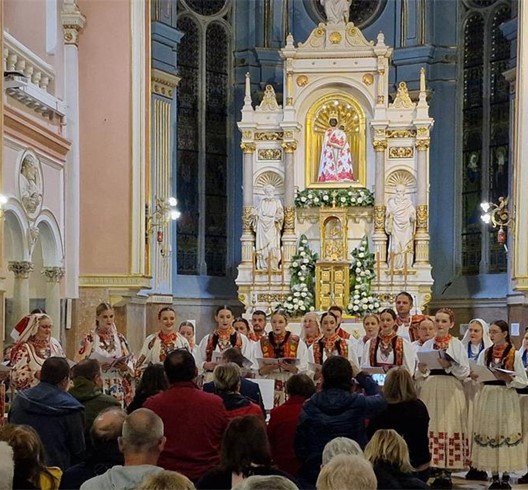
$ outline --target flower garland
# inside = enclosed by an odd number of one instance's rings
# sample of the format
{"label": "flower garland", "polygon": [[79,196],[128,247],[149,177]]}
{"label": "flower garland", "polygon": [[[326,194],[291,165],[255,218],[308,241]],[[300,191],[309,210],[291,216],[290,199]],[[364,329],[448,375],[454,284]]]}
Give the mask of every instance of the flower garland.
{"label": "flower garland", "polygon": [[372,295],[371,290],[371,283],[375,276],[374,266],[375,266],[374,254],[369,251],[369,246],[366,234],[362,239],[358,248],[355,248],[351,253],[351,257],[350,276],[355,278],[353,285],[350,292],[350,301],[347,307],[347,312],[352,315],[359,316],[372,312],[377,312],[380,307],[380,302],[376,295]]}
{"label": "flower garland", "polygon": [[318,259],[318,254],[312,251],[308,245],[307,237],[303,234],[300,238],[298,248],[296,253],[292,258],[292,262],[290,268],[291,279],[290,284],[290,293],[287,298],[277,309],[280,309],[292,316],[302,315],[309,311],[314,311],[314,288],[315,264]]}
{"label": "flower garland", "polygon": [[353,207],[370,206],[374,205],[374,196],[372,192],[365,188],[358,188],[350,187],[348,188],[330,190],[322,189],[311,189],[297,190],[294,201],[297,208],[328,207],[335,205],[341,207]]}

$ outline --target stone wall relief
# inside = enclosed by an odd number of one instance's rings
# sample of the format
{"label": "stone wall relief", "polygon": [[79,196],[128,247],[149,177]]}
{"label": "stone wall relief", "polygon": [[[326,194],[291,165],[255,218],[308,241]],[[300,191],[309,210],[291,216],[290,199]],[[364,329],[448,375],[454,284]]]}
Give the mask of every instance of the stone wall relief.
{"label": "stone wall relief", "polygon": [[41,164],[36,155],[30,150],[26,150],[21,159],[20,168],[18,175],[18,185],[20,201],[27,215],[30,220],[35,220],[42,208],[43,196],[44,189]]}

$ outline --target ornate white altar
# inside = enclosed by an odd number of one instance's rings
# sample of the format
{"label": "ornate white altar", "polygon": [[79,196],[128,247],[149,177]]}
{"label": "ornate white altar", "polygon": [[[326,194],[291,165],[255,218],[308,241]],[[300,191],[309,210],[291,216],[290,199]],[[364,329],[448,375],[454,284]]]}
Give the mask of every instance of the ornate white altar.
{"label": "ornate white altar", "polygon": [[[301,235],[306,234],[310,248],[319,254],[321,264],[332,270],[334,262],[345,268],[351,252],[367,234],[376,262],[372,292],[380,298],[382,304],[392,303],[395,294],[404,289],[414,296],[416,306],[424,306],[430,299],[432,277],[429,259],[428,208],[430,130],[434,121],[429,117],[423,68],[420,77],[420,89],[417,102],[411,101],[405,82],[400,82],[393,102],[389,101],[388,70],[392,48],[385,45],[383,34],[379,34],[376,42],[368,42],[359,29],[351,23],[323,23],[314,29],[306,42],[295,45],[291,34],[281,52],[284,63],[284,107],[278,106],[272,86],[268,86],[260,104],[253,108],[248,75],[241,121],[237,124],[242,134],[243,166],[243,211],[242,258],[237,279],[240,299],[249,310],[258,309],[270,310],[283,301],[290,291],[290,266]],[[283,221],[275,220],[275,225],[281,227],[281,256],[279,262],[254,246],[262,239],[253,223],[265,191],[273,186],[273,195],[283,203]],[[328,133],[338,129],[346,134],[348,156],[354,170],[329,181],[320,175],[324,165],[337,165],[341,156],[327,145]],[[324,189],[330,198],[326,207],[295,208],[296,191]],[[343,189],[358,190],[362,188],[374,190],[374,206],[342,205],[338,197]],[[326,299],[322,298],[322,270],[318,264],[316,303],[322,307],[338,293],[329,290]],[[326,232],[324,223],[332,221],[332,208],[339,222],[338,231]],[[329,235],[345,232],[343,251],[338,237]]]}

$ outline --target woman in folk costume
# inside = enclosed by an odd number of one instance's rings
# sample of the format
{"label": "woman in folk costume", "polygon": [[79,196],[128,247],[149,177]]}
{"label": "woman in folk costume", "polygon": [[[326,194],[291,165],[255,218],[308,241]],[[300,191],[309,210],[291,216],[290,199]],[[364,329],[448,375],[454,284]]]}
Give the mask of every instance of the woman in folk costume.
{"label": "woman in folk costume", "polygon": [[358,360],[354,349],[350,349],[347,340],[341,338],[336,332],[338,325],[336,316],[331,311],[323,314],[321,318],[322,336],[311,345],[308,350],[308,361],[316,365],[314,379],[319,381],[321,373],[321,367],[325,360],[336,355],[349,359],[355,366],[358,366]]}
{"label": "woman in folk costume", "polygon": [[299,359],[298,366],[285,362],[274,364],[260,366],[258,373],[261,378],[271,379],[275,380],[275,387],[274,406],[278,406],[285,402],[285,384],[289,377],[293,374],[306,371],[308,366],[308,350],[305,343],[299,337],[286,330],[288,319],[285,313],[278,311],[273,314],[271,318],[272,331],[266,335],[256,344],[254,353],[256,360],[273,358],[277,359],[284,358],[294,358]]}
{"label": "woman in folk costume", "polygon": [[[517,390],[520,396],[520,402],[522,422],[523,445],[526,456],[524,461],[528,460],[528,387]],[[527,326],[522,342],[521,347],[519,350],[519,355],[523,364],[524,369],[528,377],[528,328]],[[518,484],[528,484],[528,472],[518,479]]]}
{"label": "woman in folk costume", "polygon": [[178,330],[179,334],[183,336],[187,341],[189,345],[190,351],[193,355],[198,366],[198,359],[200,359],[198,345],[196,344],[194,323],[188,321],[184,321],[180,323]]}
{"label": "woman in folk costume", "polygon": [[[489,326],[483,319],[477,318],[471,320],[465,333],[462,339],[462,343],[466,349],[470,362],[477,362],[480,353],[492,345],[492,342],[488,334]],[[479,382],[468,377],[464,382],[464,389],[468,410],[468,416],[467,429],[468,437],[472,438],[473,432],[474,410],[476,397],[483,385]],[[466,475],[466,479],[473,480],[487,481],[487,473],[484,471],[479,471],[471,465],[469,472]]]}
{"label": "woman in folk costume", "polygon": [[435,321],[437,332],[434,338],[425,342],[418,352],[425,350],[440,350],[449,355],[452,361],[444,358],[438,360],[441,368],[434,366],[430,368],[426,363],[419,363],[416,377],[422,380],[420,388],[420,397],[427,407],[430,416],[429,433],[429,444],[432,457],[431,467],[439,469],[439,475],[432,484],[433,488],[452,488],[451,475],[451,470],[462,470],[468,466],[469,446],[467,428],[467,411],[466,400],[462,383],[468,376],[470,371],[466,350],[461,341],[449,334],[449,330],[454,326],[454,312],[448,308],[440,308],[435,315]]}
{"label": "woman in folk costume", "polygon": [[[478,364],[493,368],[500,368],[513,373],[494,372],[496,380],[483,382],[483,386],[475,402],[475,417],[473,433],[472,456],[473,466],[480,470],[492,472],[492,483],[489,488],[495,489],[506,488],[511,488],[509,481],[509,472],[526,468],[526,462],[522,439],[522,427],[519,397],[515,389],[527,387],[528,379],[520,355],[516,350],[509,336],[509,325],[500,319],[490,325],[489,332],[493,345],[489,347],[479,355]],[[503,472],[502,481],[499,480],[499,472]]]}
{"label": "woman in folk costume", "polygon": [[40,371],[45,360],[50,357],[65,357],[63,350],[59,342],[55,338],[51,337],[52,325],[51,318],[45,314],[32,314],[24,317],[14,328],[11,335],[15,342],[10,354],[11,376],[11,383],[13,387],[19,390],[30,388],[38,384]]}
{"label": "woman in folk costume", "polygon": [[113,396],[125,407],[133,400],[133,388],[132,384],[134,373],[132,356],[125,337],[117,331],[114,321],[114,311],[111,305],[107,303],[100,303],[96,309],[96,325],[94,330],[89,333],[82,339],[80,349],[76,357],[77,362],[84,359],[93,358],[100,362],[103,374],[103,393]]}
{"label": "woman in folk costume", "polygon": [[255,342],[257,341],[257,338],[250,323],[245,318],[241,317],[234,318],[233,326],[236,331],[247,337],[250,341]]}
{"label": "woman in folk costume", "polygon": [[301,329],[301,338],[305,343],[309,347],[317,340],[321,338],[321,330],[319,320],[317,313],[313,312],[309,312],[304,315]]}
{"label": "woman in folk costume", "polygon": [[362,363],[363,352],[367,342],[378,335],[380,326],[380,320],[377,314],[373,313],[367,313],[362,319],[363,326],[365,331],[365,335],[356,342],[349,342],[349,348],[353,348],[355,349],[359,364],[360,366]]}
{"label": "woman in folk costume", "polygon": [[190,351],[190,347],[188,341],[179,333],[174,330],[176,318],[175,310],[171,307],[162,307],[158,313],[158,322],[160,330],[157,333],[149,335],[145,340],[136,365],[136,373],[140,376],[141,372],[150,364],[163,363],[167,355],[174,350],[179,349],[186,349]]}
{"label": "woman in folk costume", "polygon": [[416,362],[415,350],[409,341],[398,335],[395,330],[396,314],[391,308],[386,308],[380,314],[380,328],[378,336],[369,340],[365,345],[362,356],[362,367],[384,367],[388,369],[395,366],[404,366],[411,374],[414,373]]}
{"label": "woman in folk costume", "polygon": [[223,306],[217,308],[214,318],[217,325],[213,333],[206,335],[201,341],[199,345],[199,349],[200,362],[205,372],[205,382],[212,381],[214,369],[218,363],[219,355],[215,353],[221,353],[229,348],[236,348],[240,350],[243,356],[252,361],[253,359],[253,347],[251,341],[245,336],[237,332],[233,327],[234,315],[232,309],[228,306]]}

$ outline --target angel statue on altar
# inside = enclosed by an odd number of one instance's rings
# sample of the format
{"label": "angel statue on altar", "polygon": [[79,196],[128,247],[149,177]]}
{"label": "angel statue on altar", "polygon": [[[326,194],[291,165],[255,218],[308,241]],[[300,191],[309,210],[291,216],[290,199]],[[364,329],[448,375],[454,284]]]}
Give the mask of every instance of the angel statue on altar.
{"label": "angel statue on altar", "polygon": [[342,126],[338,126],[338,120],[336,115],[331,115],[329,119],[330,128],[326,129],[321,151],[319,170],[317,182],[330,182],[353,181],[355,180],[353,171],[351,151],[346,134]]}

